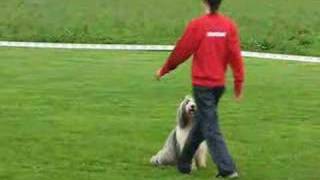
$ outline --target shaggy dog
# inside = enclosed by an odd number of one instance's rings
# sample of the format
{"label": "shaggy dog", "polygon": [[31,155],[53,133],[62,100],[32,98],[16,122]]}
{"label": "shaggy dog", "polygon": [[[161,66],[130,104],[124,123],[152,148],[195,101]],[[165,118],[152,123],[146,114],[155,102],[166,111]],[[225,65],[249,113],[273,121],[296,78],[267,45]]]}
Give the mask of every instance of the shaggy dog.
{"label": "shaggy dog", "polygon": [[[196,110],[196,106],[194,101],[192,97],[187,96],[181,103],[177,111],[177,124],[176,129],[172,130],[165,143],[162,149],[155,155],[150,160],[151,164],[158,166],[165,165],[176,165],[185,143],[188,137],[190,130],[192,129],[194,117],[193,116]],[[193,163],[193,167],[201,168],[206,166],[207,150],[207,146],[204,141],[199,147],[194,157]]]}

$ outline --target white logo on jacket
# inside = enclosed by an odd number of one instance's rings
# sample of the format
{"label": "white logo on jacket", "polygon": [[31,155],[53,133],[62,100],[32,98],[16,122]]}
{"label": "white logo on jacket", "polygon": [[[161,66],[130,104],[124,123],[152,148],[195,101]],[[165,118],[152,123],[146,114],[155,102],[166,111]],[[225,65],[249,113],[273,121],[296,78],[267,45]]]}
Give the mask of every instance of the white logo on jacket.
{"label": "white logo on jacket", "polygon": [[225,32],[207,32],[207,37],[226,37],[227,33]]}

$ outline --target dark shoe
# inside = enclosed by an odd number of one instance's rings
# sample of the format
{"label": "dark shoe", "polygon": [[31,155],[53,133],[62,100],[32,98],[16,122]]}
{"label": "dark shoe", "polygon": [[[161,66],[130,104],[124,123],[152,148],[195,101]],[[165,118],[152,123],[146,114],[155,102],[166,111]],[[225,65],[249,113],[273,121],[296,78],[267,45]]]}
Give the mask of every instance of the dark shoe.
{"label": "dark shoe", "polygon": [[218,178],[232,179],[236,179],[240,177],[239,176],[238,172],[235,171],[235,172],[225,175],[219,174],[215,177]]}
{"label": "dark shoe", "polygon": [[191,172],[191,164],[187,163],[179,162],[177,164],[177,168],[180,173],[185,174],[190,174]]}

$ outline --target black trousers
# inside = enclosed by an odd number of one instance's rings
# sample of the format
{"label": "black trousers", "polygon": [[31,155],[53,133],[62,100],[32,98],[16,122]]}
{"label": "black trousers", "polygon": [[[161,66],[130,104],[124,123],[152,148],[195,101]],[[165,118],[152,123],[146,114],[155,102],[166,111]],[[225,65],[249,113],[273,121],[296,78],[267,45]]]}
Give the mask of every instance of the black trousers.
{"label": "black trousers", "polygon": [[197,107],[197,110],[195,114],[195,122],[187,140],[181,155],[180,161],[188,163],[191,163],[194,155],[200,144],[205,140],[206,140],[211,156],[218,168],[219,173],[222,175],[227,175],[235,171],[235,165],[230,155],[225,142],[222,134],[219,127],[217,110],[219,101],[225,90],[224,87],[211,88],[201,87],[195,86],[197,87],[193,87],[193,93]]}

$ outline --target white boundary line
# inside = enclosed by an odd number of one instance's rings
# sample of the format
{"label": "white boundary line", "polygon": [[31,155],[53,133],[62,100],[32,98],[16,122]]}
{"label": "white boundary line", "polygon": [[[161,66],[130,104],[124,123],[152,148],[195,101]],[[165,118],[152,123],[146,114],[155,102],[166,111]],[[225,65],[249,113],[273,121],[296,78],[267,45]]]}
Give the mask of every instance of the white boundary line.
{"label": "white boundary line", "polygon": [[[105,50],[127,50],[132,51],[130,50],[137,51],[170,51],[175,47],[171,45],[135,45],[113,44],[82,44],[60,43],[53,43],[31,42],[18,42],[4,41],[0,41],[0,47],[10,47],[33,48],[43,48],[66,49],[82,49]],[[309,62],[320,63],[320,57],[304,56],[291,55],[279,54],[267,53],[253,52],[243,51],[242,53],[244,57],[249,57],[267,59],[290,61]]]}

